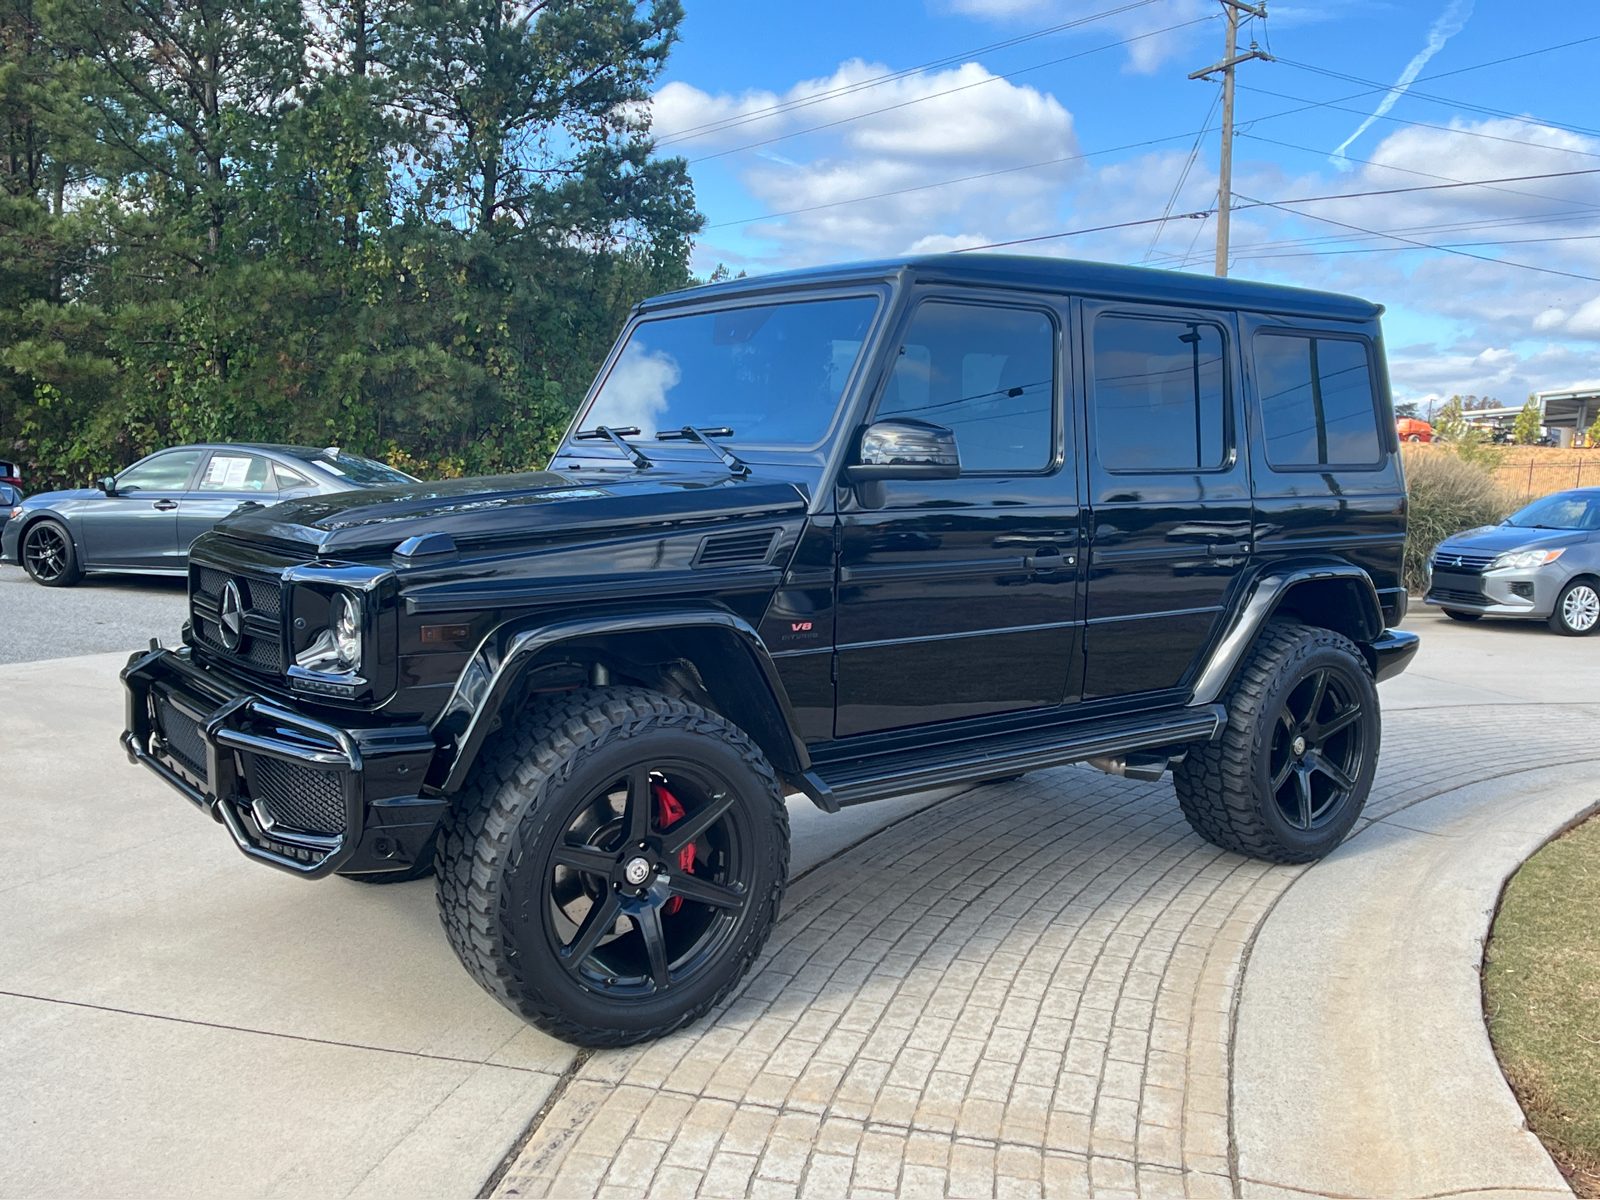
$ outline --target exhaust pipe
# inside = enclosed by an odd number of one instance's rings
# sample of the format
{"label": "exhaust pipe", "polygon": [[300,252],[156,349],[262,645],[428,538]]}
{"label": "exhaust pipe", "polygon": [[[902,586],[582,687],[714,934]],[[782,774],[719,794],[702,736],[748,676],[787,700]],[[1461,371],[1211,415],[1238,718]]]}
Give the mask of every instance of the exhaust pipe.
{"label": "exhaust pipe", "polygon": [[1172,756],[1164,754],[1135,754],[1091,757],[1086,760],[1089,764],[1110,775],[1149,782],[1159,781],[1172,764],[1182,760],[1183,755]]}

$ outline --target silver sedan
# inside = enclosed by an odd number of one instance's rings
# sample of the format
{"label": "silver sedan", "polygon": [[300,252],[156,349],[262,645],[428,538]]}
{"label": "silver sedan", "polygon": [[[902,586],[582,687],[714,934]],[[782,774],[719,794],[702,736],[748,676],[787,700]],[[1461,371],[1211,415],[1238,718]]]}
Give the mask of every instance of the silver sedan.
{"label": "silver sedan", "polygon": [[1439,607],[1456,620],[1475,621],[1485,616],[1546,620],[1555,632],[1569,636],[1586,636],[1600,626],[1600,487],[1559,492],[1535,501],[1496,526],[1479,527],[1443,540],[1430,557],[1431,577],[1425,603]]}
{"label": "silver sedan", "polygon": [[414,478],[379,462],[331,449],[255,444],[216,444],[176,447],[154,453],[92,488],[36,494],[10,508],[0,536],[0,560],[23,566],[34,580],[46,586],[70,586],[89,570],[179,576],[186,571],[189,545],[201,534],[246,502],[268,505],[284,500],[370,487],[415,483]]}

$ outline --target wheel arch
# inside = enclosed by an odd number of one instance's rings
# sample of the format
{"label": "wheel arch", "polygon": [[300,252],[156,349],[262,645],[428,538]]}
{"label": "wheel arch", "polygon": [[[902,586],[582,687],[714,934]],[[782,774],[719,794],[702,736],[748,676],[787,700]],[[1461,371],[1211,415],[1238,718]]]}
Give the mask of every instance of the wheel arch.
{"label": "wheel arch", "polygon": [[1228,627],[1209,654],[1196,678],[1191,704],[1213,703],[1223,694],[1264,626],[1274,617],[1287,616],[1311,626],[1329,629],[1348,637],[1361,649],[1375,675],[1380,665],[1373,645],[1386,633],[1383,612],[1373,580],[1363,568],[1342,561],[1275,565],[1255,577],[1245,586]]}
{"label": "wheel arch", "polygon": [[499,718],[534,700],[542,673],[602,668],[610,677],[673,692],[716,711],[747,733],[760,747],[781,775],[796,779],[810,769],[810,761],[786,691],[768,651],[754,628],[746,620],[724,609],[707,607],[609,613],[575,618],[511,623],[489,634],[462,672],[449,701],[434,725],[435,734],[450,737],[458,748],[439,787],[450,794],[460,787]]}

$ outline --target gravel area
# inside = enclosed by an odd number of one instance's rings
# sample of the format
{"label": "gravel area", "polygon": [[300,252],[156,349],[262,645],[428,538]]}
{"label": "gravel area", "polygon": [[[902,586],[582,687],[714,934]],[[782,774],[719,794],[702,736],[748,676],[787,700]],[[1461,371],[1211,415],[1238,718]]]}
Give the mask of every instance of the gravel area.
{"label": "gravel area", "polygon": [[0,663],[14,663],[140,649],[154,636],[168,645],[177,645],[187,606],[184,579],[92,574],[72,588],[45,588],[33,582],[20,567],[0,564]]}

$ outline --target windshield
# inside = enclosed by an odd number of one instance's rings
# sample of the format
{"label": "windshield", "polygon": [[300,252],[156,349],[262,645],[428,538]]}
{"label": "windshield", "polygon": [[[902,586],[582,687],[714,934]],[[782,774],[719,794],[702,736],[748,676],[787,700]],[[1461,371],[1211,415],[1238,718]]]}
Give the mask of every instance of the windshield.
{"label": "windshield", "polygon": [[636,326],[578,428],[586,432],[602,425],[618,429],[637,428],[642,439],[686,427],[731,429],[731,442],[797,448],[815,446],[826,434],[880,302],[874,296],[836,299],[764,305],[644,321]]}
{"label": "windshield", "polygon": [[361,456],[341,452],[336,458],[322,453],[293,455],[302,461],[313,464],[322,470],[359,485],[382,485],[417,482],[414,478],[394,468]]}
{"label": "windshield", "polygon": [[1505,524],[1518,527],[1578,530],[1600,530],[1600,495],[1582,494],[1556,494],[1538,500],[1506,519]]}

